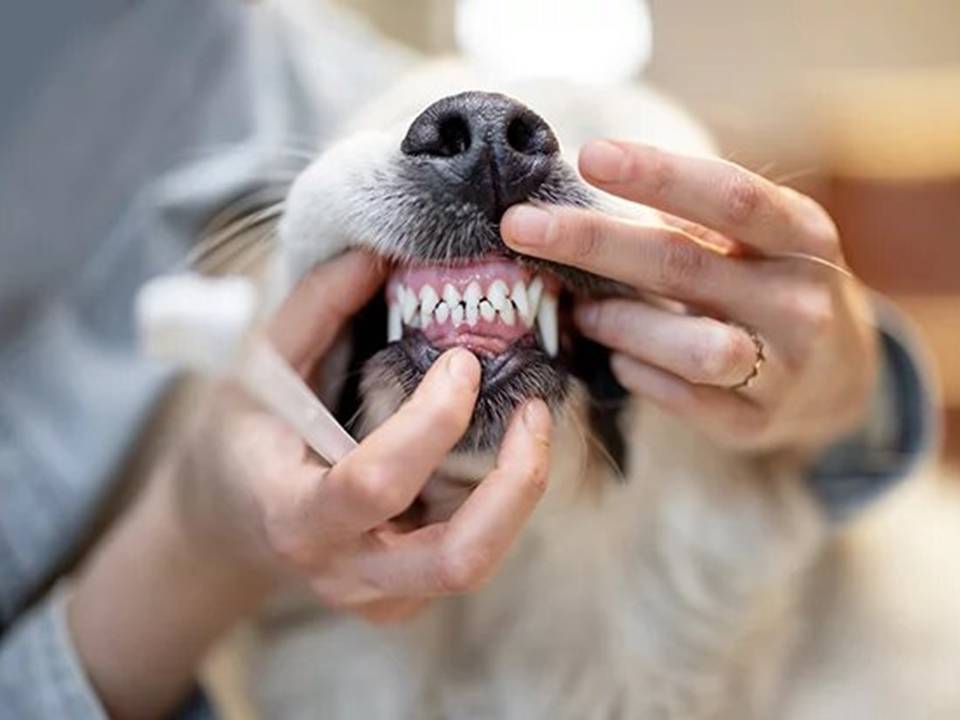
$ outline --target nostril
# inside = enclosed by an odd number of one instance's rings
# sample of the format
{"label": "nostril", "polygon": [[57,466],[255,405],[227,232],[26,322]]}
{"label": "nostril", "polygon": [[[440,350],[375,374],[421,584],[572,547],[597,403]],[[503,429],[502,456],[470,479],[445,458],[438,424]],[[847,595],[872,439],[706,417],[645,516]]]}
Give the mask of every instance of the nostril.
{"label": "nostril", "polygon": [[540,117],[531,112],[517,115],[508,123],[506,131],[506,138],[508,146],[516,152],[526,155],[551,154],[557,151],[558,147],[555,137],[550,129]]}
{"label": "nostril", "polygon": [[438,110],[432,107],[419,116],[411,126],[401,145],[401,151],[408,155],[418,155],[442,158],[453,158],[465,153],[469,150],[472,141],[470,124],[466,116],[462,113],[452,109]]}
{"label": "nostril", "polygon": [[458,115],[450,115],[440,120],[438,127],[438,142],[435,154],[445,157],[453,157],[467,151],[470,147],[471,142],[469,125],[463,117]]}
{"label": "nostril", "polygon": [[517,117],[510,121],[507,130],[507,141],[510,147],[518,152],[526,154],[530,153],[533,148],[534,133],[529,124],[520,117]]}

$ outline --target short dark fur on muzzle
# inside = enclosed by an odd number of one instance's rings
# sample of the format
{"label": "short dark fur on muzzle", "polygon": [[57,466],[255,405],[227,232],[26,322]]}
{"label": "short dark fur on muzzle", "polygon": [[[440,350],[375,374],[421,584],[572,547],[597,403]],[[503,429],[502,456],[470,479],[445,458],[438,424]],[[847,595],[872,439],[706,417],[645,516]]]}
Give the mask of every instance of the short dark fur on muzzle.
{"label": "short dark fur on muzzle", "polygon": [[[381,199],[370,207],[374,224],[382,224],[390,259],[404,265],[456,263],[477,258],[503,256],[558,278],[563,285],[562,314],[569,315],[574,294],[621,294],[620,285],[578,269],[516,254],[504,244],[498,227],[504,211],[514,204],[530,201],[584,207],[595,205],[596,196],[563,159],[554,133],[540,116],[516,100],[496,93],[467,92],[440,99],[414,118],[402,142],[395,170],[369,191]],[[608,350],[577,335],[571,330],[561,338],[559,357],[551,357],[530,338],[515,343],[502,355],[481,358],[481,389],[473,420],[457,449],[471,451],[493,450],[499,443],[514,409],[530,397],[540,397],[557,410],[568,395],[570,374],[583,379],[592,402],[589,423],[618,465],[623,459],[624,446],[617,424],[617,408],[626,395],[610,374]],[[408,397],[440,352],[415,329],[393,343],[371,342],[370,327],[384,327],[385,302],[379,297],[360,316],[354,328],[354,356],[348,385],[339,409],[342,418],[353,415],[361,398],[377,391],[377,387],[398,386]],[[355,372],[362,366],[362,386]]]}

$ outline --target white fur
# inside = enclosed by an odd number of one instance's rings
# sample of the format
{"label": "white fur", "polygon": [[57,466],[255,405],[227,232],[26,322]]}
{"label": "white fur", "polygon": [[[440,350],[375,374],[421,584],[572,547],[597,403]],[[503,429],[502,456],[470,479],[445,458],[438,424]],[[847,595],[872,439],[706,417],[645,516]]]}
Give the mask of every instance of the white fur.
{"label": "white fur", "polygon": [[[804,645],[808,665],[799,668],[798,636],[812,616],[806,591],[832,538],[795,468],[724,451],[648,404],[631,408],[626,425],[630,454],[628,477],[618,480],[587,446],[582,396],[575,393],[558,422],[549,492],[504,567],[485,589],[469,596],[439,600],[408,626],[376,627],[318,608],[309,600],[276,606],[264,616],[253,666],[254,692],[264,718],[502,718],[515,720],[606,718],[709,718],[794,717],[847,717],[826,711],[794,677],[807,678],[819,652]],[[658,95],[641,87],[628,91],[559,85],[508,87],[466,80],[461,66],[441,63],[381,99],[355,124],[367,130],[331,150],[305,172],[291,193],[281,234],[290,282],[313,263],[345,247],[364,213],[376,213],[349,196],[355,178],[369,179],[386,154],[396,152],[402,125],[433,100],[458,90],[492,87],[521,98],[552,124],[568,151],[595,135],[629,136],[689,153],[710,153],[711,145],[698,125]],[[475,459],[452,458],[446,470],[475,476],[484,469]],[[374,414],[386,414],[397,398],[385,398]],[[819,712],[803,713],[803,702],[814,703]]]}

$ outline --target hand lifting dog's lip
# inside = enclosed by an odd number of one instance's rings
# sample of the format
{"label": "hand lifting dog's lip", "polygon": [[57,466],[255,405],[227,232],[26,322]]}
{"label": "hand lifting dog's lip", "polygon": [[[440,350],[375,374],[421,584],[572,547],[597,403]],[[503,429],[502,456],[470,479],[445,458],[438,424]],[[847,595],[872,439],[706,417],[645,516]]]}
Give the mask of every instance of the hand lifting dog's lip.
{"label": "hand lifting dog's lip", "polygon": [[364,133],[331,148],[301,175],[290,191],[280,229],[288,268],[295,277],[317,261],[348,247],[367,247],[391,265],[382,300],[357,319],[367,337],[377,332],[366,323],[382,322],[387,341],[367,345],[361,393],[367,411],[385,394],[401,402],[413,391],[431,364],[447,348],[463,345],[479,357],[482,369],[481,387],[472,423],[457,449],[463,451],[488,451],[498,446],[513,410],[526,399],[539,396],[557,411],[569,392],[571,369],[584,364],[575,357],[584,340],[575,336],[568,309],[574,296],[606,294],[621,290],[615,283],[571,267],[519,255],[503,244],[498,225],[505,210],[516,203],[531,202],[596,207],[597,196],[561,157],[558,142],[546,121],[517,101],[496,93],[467,92],[441,99],[428,107],[401,133]]}

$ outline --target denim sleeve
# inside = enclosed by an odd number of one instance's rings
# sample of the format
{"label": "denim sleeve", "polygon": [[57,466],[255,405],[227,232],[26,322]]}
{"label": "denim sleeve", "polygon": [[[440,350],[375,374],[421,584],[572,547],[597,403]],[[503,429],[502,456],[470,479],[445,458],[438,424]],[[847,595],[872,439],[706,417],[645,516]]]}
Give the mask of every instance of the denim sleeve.
{"label": "denim sleeve", "polygon": [[0,719],[25,720],[56,718],[70,718],[74,720],[98,720],[107,716],[87,678],[73,647],[66,624],[65,607],[66,592],[64,586],[59,586],[15,623],[3,637],[0,651]]}
{"label": "denim sleeve", "polygon": [[[68,587],[62,582],[29,611],[17,620],[0,641],[0,720],[48,720],[52,718],[75,720],[105,720],[108,716],[88,678],[78,657],[67,626],[66,605]],[[172,716],[180,720],[212,720],[217,716],[202,691],[196,690]]]}
{"label": "denim sleeve", "polygon": [[887,302],[876,301],[879,331],[880,370],[868,418],[861,428],[827,449],[810,470],[808,478],[811,489],[830,519],[837,522],[845,520],[909,476],[918,463],[930,455],[938,434],[935,406],[917,342],[903,321]]}

